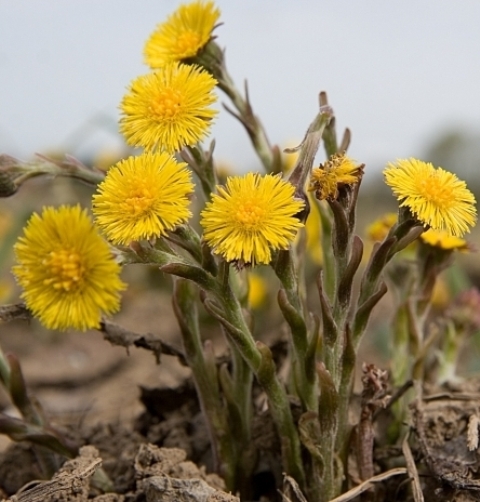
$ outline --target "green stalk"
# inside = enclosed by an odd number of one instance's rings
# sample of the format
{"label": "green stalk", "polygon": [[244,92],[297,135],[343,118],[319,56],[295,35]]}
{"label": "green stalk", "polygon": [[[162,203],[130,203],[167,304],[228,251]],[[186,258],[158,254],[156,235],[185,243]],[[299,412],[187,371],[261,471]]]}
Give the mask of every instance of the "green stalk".
{"label": "green stalk", "polygon": [[11,374],[10,365],[1,347],[0,348],[0,378],[5,388],[8,389],[10,388],[10,378]]}
{"label": "green stalk", "polygon": [[150,246],[140,246],[135,249],[136,256],[145,263],[160,265],[160,270],[167,273],[193,281],[204,291],[203,298],[204,306],[211,315],[220,322],[231,342],[252,371],[267,395],[269,401],[271,414],[282,442],[282,460],[285,471],[296,479],[301,485],[305,487],[305,477],[302,464],[299,435],[294,424],[289,402],[284,388],[277,377],[273,360],[269,361],[265,351],[260,351],[255,342],[243,315],[240,303],[233,293],[228,282],[228,276],[223,269],[217,278],[199,267],[194,263],[190,263],[183,258],[155,249]]}
{"label": "green stalk", "polygon": [[192,372],[203,414],[206,420],[211,442],[216,469],[224,478],[228,489],[233,490],[237,488],[236,482],[237,460],[238,455],[237,444],[229,426],[228,416],[220,394],[215,363],[209,365],[204,356],[198,321],[198,314],[196,306],[196,288],[192,282],[181,279],[174,279],[174,287],[173,306],[180,328],[187,362]]}
{"label": "green stalk", "polygon": [[256,344],[246,323],[239,303],[230,288],[226,289],[223,285],[212,292],[213,299],[205,299],[204,304],[209,313],[221,323],[230,339],[244,359],[265,391],[269,401],[269,408],[280,438],[282,442],[282,459],[285,470],[297,480],[301,485],[305,487],[305,478],[303,470],[298,432],[294,424],[289,402],[284,388],[278,379],[270,351],[263,345]]}
{"label": "green stalk", "polygon": [[299,286],[298,288],[297,276],[291,250],[284,250],[279,252],[273,266],[274,270],[281,282],[284,289],[280,291],[278,301],[283,314],[291,329],[293,352],[293,369],[295,388],[302,402],[303,408],[308,411],[316,411],[318,408],[318,402],[316,382],[316,378],[314,368],[309,368],[306,363],[309,349],[309,343],[306,324],[304,314],[304,307],[300,299]]}
{"label": "green stalk", "polygon": [[323,280],[323,287],[330,302],[333,304],[335,296],[336,285],[335,278],[335,262],[333,254],[332,237],[332,218],[328,207],[321,203],[317,203],[321,217],[322,231],[321,241],[323,260],[322,274]]}

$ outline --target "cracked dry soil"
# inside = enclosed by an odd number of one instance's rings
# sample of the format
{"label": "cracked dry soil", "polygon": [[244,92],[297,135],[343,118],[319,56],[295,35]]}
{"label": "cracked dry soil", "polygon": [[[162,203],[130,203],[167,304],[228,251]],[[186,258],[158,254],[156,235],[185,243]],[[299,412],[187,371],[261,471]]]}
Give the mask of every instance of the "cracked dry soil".
{"label": "cracked dry soil", "polygon": [[[85,501],[108,502],[201,501],[215,502],[240,500],[236,496],[225,492],[223,480],[211,472],[212,461],[208,438],[188,370],[173,357],[163,356],[159,367],[150,352],[133,348],[128,352],[122,347],[113,347],[97,332],[59,334],[53,338],[36,324],[16,321],[3,325],[0,341],[3,351],[15,353],[19,358],[30,392],[38,398],[54,424],[83,446],[78,457],[65,463],[59,457],[56,475],[50,480],[42,480],[37,456],[28,443],[15,444],[3,436],[0,441],[0,500],[22,502]],[[412,457],[418,476],[418,484],[426,502],[469,501],[480,500],[480,453],[474,442],[480,420],[480,381],[469,381],[455,387],[427,390],[423,400],[412,408]],[[175,321],[171,318],[168,298],[158,299],[158,291],[129,297],[128,309],[114,320],[134,332],[153,332],[163,340],[178,345],[179,338]],[[280,446],[268,414],[258,413],[255,420],[253,441],[261,453],[263,465],[252,488],[252,499],[273,502],[280,501],[281,471],[278,462]],[[397,476],[375,485],[375,489],[345,500],[416,502],[408,476]],[[386,448],[381,445],[382,424],[378,423],[375,430],[377,439],[373,457],[376,474],[406,463],[401,447]],[[113,482],[115,491],[104,495],[95,488],[94,471],[100,464]],[[0,409],[11,414],[13,410],[4,393],[0,393]],[[282,500],[300,501],[292,494]]]}

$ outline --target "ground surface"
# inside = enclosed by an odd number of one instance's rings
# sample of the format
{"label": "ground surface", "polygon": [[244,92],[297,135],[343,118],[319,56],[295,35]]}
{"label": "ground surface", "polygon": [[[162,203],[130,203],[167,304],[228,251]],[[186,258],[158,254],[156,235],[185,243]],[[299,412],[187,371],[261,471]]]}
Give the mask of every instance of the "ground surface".
{"label": "ground surface", "polygon": [[[224,482],[215,475],[208,475],[205,466],[211,466],[208,438],[191,385],[185,385],[190,373],[175,357],[163,356],[158,366],[151,351],[134,348],[112,347],[99,332],[54,334],[45,331],[36,323],[16,321],[1,325],[0,343],[4,351],[15,353],[19,358],[29,389],[40,401],[54,424],[85,445],[78,458],[64,465],[51,481],[26,484],[40,477],[38,463],[29,446],[24,443],[14,448],[8,438],[0,435],[0,495],[13,502],[60,501],[132,502],[164,500],[169,501],[233,501],[238,499],[222,490]],[[427,390],[424,400],[413,409],[412,422],[416,430],[410,462],[402,449],[375,449],[375,475],[399,466],[406,466],[418,489],[424,492],[424,500],[438,502],[480,500],[480,458],[475,440],[480,420],[480,387],[476,381],[447,388]],[[137,291],[132,288],[125,299],[125,309],[114,320],[128,329],[142,333],[151,332],[166,342],[180,347],[178,329],[172,316],[168,294],[157,291]],[[342,500],[418,501],[405,474],[377,484],[375,495],[367,492],[360,497]],[[114,483],[114,492],[102,496],[92,472],[101,464]],[[0,408],[11,415],[14,411],[5,394],[0,394]],[[280,500],[276,491],[264,501]],[[381,428],[382,418],[376,426]]]}

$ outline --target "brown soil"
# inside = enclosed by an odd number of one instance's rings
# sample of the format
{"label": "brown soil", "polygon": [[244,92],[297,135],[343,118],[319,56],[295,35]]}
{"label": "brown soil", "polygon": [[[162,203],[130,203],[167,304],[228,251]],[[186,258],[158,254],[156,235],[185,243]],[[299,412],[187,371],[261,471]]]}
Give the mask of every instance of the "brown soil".
{"label": "brown soil", "polygon": [[[240,499],[225,492],[223,482],[216,474],[207,474],[212,468],[208,436],[190,378],[190,372],[176,358],[163,355],[158,366],[151,351],[134,348],[112,347],[99,332],[56,334],[47,333],[35,322],[16,321],[3,325],[0,341],[3,351],[15,353],[19,359],[29,388],[42,404],[53,424],[73,440],[83,445],[77,458],[62,464],[66,459],[58,458],[58,469],[52,480],[42,480],[38,450],[25,443],[14,443],[0,435],[0,499],[19,502],[52,501],[140,502],[167,501],[232,501]],[[400,446],[386,449],[378,445],[374,457],[375,475],[405,465],[413,481],[409,482],[407,475],[397,476],[375,483],[375,490],[347,500],[420,501],[416,488],[423,493],[426,502],[480,500],[480,456],[478,452],[478,438],[480,418],[480,383],[470,382],[456,387],[430,390],[412,408],[411,419],[414,433],[410,455]],[[177,326],[171,315],[169,297],[160,292],[131,292],[124,310],[114,321],[136,332],[150,332],[175,346],[179,345]],[[255,478],[259,488],[255,500],[272,501],[282,500],[278,492],[278,442],[268,414],[258,414],[255,420],[254,439],[272,473],[264,471]],[[97,488],[102,481],[94,472],[100,464],[113,482],[113,493],[103,494]],[[379,415],[376,426],[377,439],[383,437],[389,417],[386,413]],[[0,396],[0,408],[5,413],[14,415],[15,411],[3,392]],[[285,500],[300,501],[293,492]],[[352,473],[359,472],[353,461]]]}

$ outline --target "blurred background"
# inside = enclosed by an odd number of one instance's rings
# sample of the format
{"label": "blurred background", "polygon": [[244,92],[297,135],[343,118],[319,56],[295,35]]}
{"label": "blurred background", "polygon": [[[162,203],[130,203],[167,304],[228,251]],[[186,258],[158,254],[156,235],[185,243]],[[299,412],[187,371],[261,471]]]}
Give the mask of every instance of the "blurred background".
{"label": "blurred background", "polygon": [[[264,122],[272,143],[283,145],[300,140],[316,111],[318,91],[325,90],[334,109],[340,130],[348,126],[354,133],[349,154],[366,165],[367,181],[389,161],[414,156],[437,163],[474,183],[480,160],[480,38],[478,34],[480,3],[476,0],[464,0],[459,3],[442,0],[420,0],[413,2],[366,0],[361,1],[285,0],[217,0],[223,24],[215,31],[220,46],[226,48],[228,68],[239,86],[247,79],[254,109]],[[118,105],[130,80],[149,70],[143,63],[143,45],[149,34],[181,2],[170,0],[72,0],[64,1],[0,0],[0,151],[28,159],[34,152],[63,151],[90,158],[121,150],[123,143],[117,132]],[[217,157],[241,171],[260,169],[259,164],[239,124],[223,110],[211,134],[217,141]],[[221,94],[218,106],[226,99]]]}

